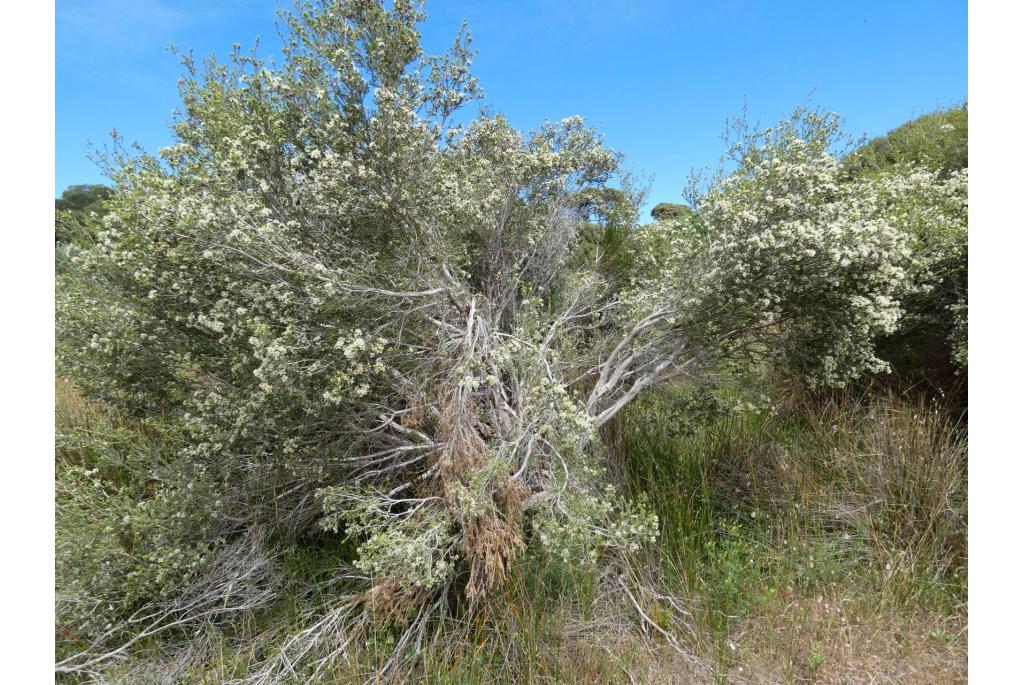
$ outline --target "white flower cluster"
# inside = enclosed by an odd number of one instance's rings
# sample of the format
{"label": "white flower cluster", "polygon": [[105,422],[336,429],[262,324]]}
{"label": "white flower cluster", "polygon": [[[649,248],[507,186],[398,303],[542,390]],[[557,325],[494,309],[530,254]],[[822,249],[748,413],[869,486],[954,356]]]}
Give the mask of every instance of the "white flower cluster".
{"label": "white flower cluster", "polygon": [[324,529],[335,533],[344,531],[347,535],[360,542],[356,567],[373,578],[386,578],[399,580],[407,587],[430,588],[447,581],[454,570],[456,540],[450,519],[445,516],[438,516],[436,511],[418,511],[405,515],[389,513],[378,495],[371,492],[354,492],[339,488],[325,488],[317,492],[325,512],[320,524]]}
{"label": "white flower cluster", "polygon": [[335,404],[339,404],[347,400],[364,397],[369,393],[373,377],[382,375],[387,368],[381,357],[387,344],[386,339],[379,337],[368,340],[363,334],[363,330],[356,328],[349,336],[340,336],[334,346],[335,350],[340,350],[345,362],[338,362],[332,365],[336,369],[330,379],[330,384],[323,394],[324,399]]}
{"label": "white flower cluster", "polygon": [[658,224],[647,228],[634,244],[639,251],[654,249],[666,267],[641,276],[632,295],[636,319],[657,306],[673,310],[667,322],[683,332],[689,342],[728,357],[741,349],[801,370],[812,384],[842,384],[867,369],[880,369],[884,364],[874,356],[874,338],[893,331],[902,313],[900,302],[910,285],[911,245],[907,235],[885,209],[878,189],[865,184],[842,183],[839,162],[830,151],[838,120],[807,113],[773,130],[747,137],[737,149],[740,167],[698,197],[698,220],[692,227]]}
{"label": "white flower cluster", "polygon": [[558,500],[558,508],[549,507],[536,517],[534,523],[542,546],[565,562],[595,564],[604,552],[615,550],[629,554],[638,552],[641,547],[656,540],[658,533],[658,518],[643,499],[635,503],[629,502],[616,492],[614,486],[608,485],[602,490],[595,492],[588,488],[580,488],[566,494]]}

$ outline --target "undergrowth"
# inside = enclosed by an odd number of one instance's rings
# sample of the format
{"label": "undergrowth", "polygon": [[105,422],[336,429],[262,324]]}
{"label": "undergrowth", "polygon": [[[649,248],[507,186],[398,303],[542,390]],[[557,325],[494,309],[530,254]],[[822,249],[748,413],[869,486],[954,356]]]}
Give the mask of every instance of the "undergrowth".
{"label": "undergrowth", "polygon": [[[661,522],[658,561],[669,584],[694,603],[695,648],[714,653],[719,673],[742,667],[735,636],[751,630],[751,623],[777,614],[787,606],[807,602],[834,607],[850,620],[881,625],[883,616],[949,618],[958,623],[966,613],[966,436],[939,408],[922,401],[889,396],[857,398],[847,395],[820,402],[801,401],[785,411],[727,412],[710,421],[690,423],[678,412],[679,398],[663,393],[630,410],[621,425],[618,450],[631,491],[647,494]],[[811,664],[820,669],[820,644],[789,675],[795,678]]]}
{"label": "undergrowth", "polygon": [[[416,665],[400,681],[426,683],[847,682],[871,675],[881,682],[957,682],[965,678],[966,572],[966,435],[937,408],[894,396],[794,402],[784,411],[694,411],[682,390],[649,395],[612,428],[614,469],[633,495],[646,497],[659,518],[660,539],[633,568],[602,569],[534,551],[518,555],[508,583],[470,610],[455,593],[426,630],[422,643],[406,647],[408,661]],[[170,517],[159,511],[161,488],[172,487],[173,437],[159,432],[159,422],[134,423],[85,402],[67,385],[58,384],[57,426],[58,656],[80,648],[93,626],[76,624],[77,608],[106,602],[126,613],[164,589],[193,578],[218,550],[194,548],[192,556],[167,558],[167,551],[210,536],[195,534],[205,520],[201,507]],[[266,575],[250,610],[143,639],[89,682],[222,683],[250,678],[283,643],[300,635],[346,588],[341,568],[355,557],[353,541],[325,536],[282,547],[267,541]],[[395,647],[395,626],[381,625],[360,635],[321,682],[374,683]],[[186,481],[213,490],[217,485],[197,476]],[[279,682],[306,682],[300,671]]]}

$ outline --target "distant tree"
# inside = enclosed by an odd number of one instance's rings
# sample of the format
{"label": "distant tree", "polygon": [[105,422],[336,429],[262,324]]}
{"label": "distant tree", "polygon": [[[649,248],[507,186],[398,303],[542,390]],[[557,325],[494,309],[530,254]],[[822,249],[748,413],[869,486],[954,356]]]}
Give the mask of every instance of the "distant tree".
{"label": "distant tree", "polygon": [[571,268],[588,267],[594,269],[604,277],[621,284],[632,272],[632,262],[627,245],[628,232],[636,224],[639,205],[643,194],[631,188],[628,182],[621,188],[585,188],[572,198],[570,205],[580,220],[577,242],[569,257],[567,266]]}
{"label": "distant tree", "polygon": [[631,199],[625,190],[614,188],[585,188],[574,195],[570,202],[570,207],[575,210],[581,220],[596,223],[605,223],[623,211],[630,213],[636,210],[629,204]]}
{"label": "distant tree", "polygon": [[685,221],[693,216],[693,209],[687,205],[663,202],[656,205],[651,211],[651,216],[657,221]]}
{"label": "distant tree", "polygon": [[76,184],[68,187],[62,192],[61,197],[55,200],[55,206],[57,210],[85,211],[96,210],[101,210],[104,202],[112,197],[115,192],[113,188],[100,184]]}
{"label": "distant tree", "polygon": [[65,189],[59,198],[55,199],[55,239],[58,243],[70,241],[80,229],[101,218],[108,212],[107,201],[114,196],[115,190],[111,187],[99,184],[76,184]]}

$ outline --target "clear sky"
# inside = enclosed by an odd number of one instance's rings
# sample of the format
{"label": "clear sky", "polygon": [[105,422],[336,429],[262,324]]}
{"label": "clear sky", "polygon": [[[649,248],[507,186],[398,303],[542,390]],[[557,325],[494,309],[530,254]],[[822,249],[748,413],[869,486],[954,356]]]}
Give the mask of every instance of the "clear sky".
{"label": "clear sky", "polygon": [[[652,181],[648,208],[659,201],[677,201],[692,168],[708,165],[720,157],[725,119],[741,114],[745,101],[749,118],[768,126],[799,105],[807,103],[841,113],[850,135],[880,136],[911,117],[967,98],[967,0],[888,1],[692,0],[428,0],[422,41],[429,52],[439,52],[451,43],[463,19],[468,21],[479,54],[474,66],[491,111],[504,113],[518,128],[529,129],[545,120],[580,114],[606,134],[606,143],[625,154],[627,166]],[[87,158],[88,140],[101,145],[112,128],[154,152],[172,140],[166,125],[178,103],[176,81],[182,70],[167,45],[224,56],[235,42],[248,49],[259,37],[261,54],[270,58],[278,53],[274,0],[56,0],[56,192],[74,183],[104,182],[101,172]]]}

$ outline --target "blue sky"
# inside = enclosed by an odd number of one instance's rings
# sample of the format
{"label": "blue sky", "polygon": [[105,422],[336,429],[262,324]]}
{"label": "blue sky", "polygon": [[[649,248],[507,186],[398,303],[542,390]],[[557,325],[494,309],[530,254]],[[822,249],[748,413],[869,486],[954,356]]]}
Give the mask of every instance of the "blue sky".
{"label": "blue sky", "polygon": [[[723,151],[721,136],[727,118],[740,115],[746,102],[749,119],[769,125],[802,103],[840,112],[850,135],[880,135],[916,115],[963,100],[967,95],[967,1],[879,2],[705,0],[428,0],[422,41],[429,52],[439,52],[450,44],[463,20],[468,20],[479,55],[474,66],[491,111],[504,113],[518,128],[529,129],[545,120],[580,114],[604,133],[608,144],[626,155],[626,166],[652,182],[648,208],[659,201],[678,201],[691,169],[715,162]],[[87,140],[102,145],[111,129],[153,151],[171,141],[166,125],[178,103],[176,81],[182,70],[167,45],[224,56],[235,41],[247,48],[260,38],[260,53],[269,58],[277,53],[274,0],[58,0],[56,4],[56,193],[74,183],[104,182],[101,173],[87,158]]]}

